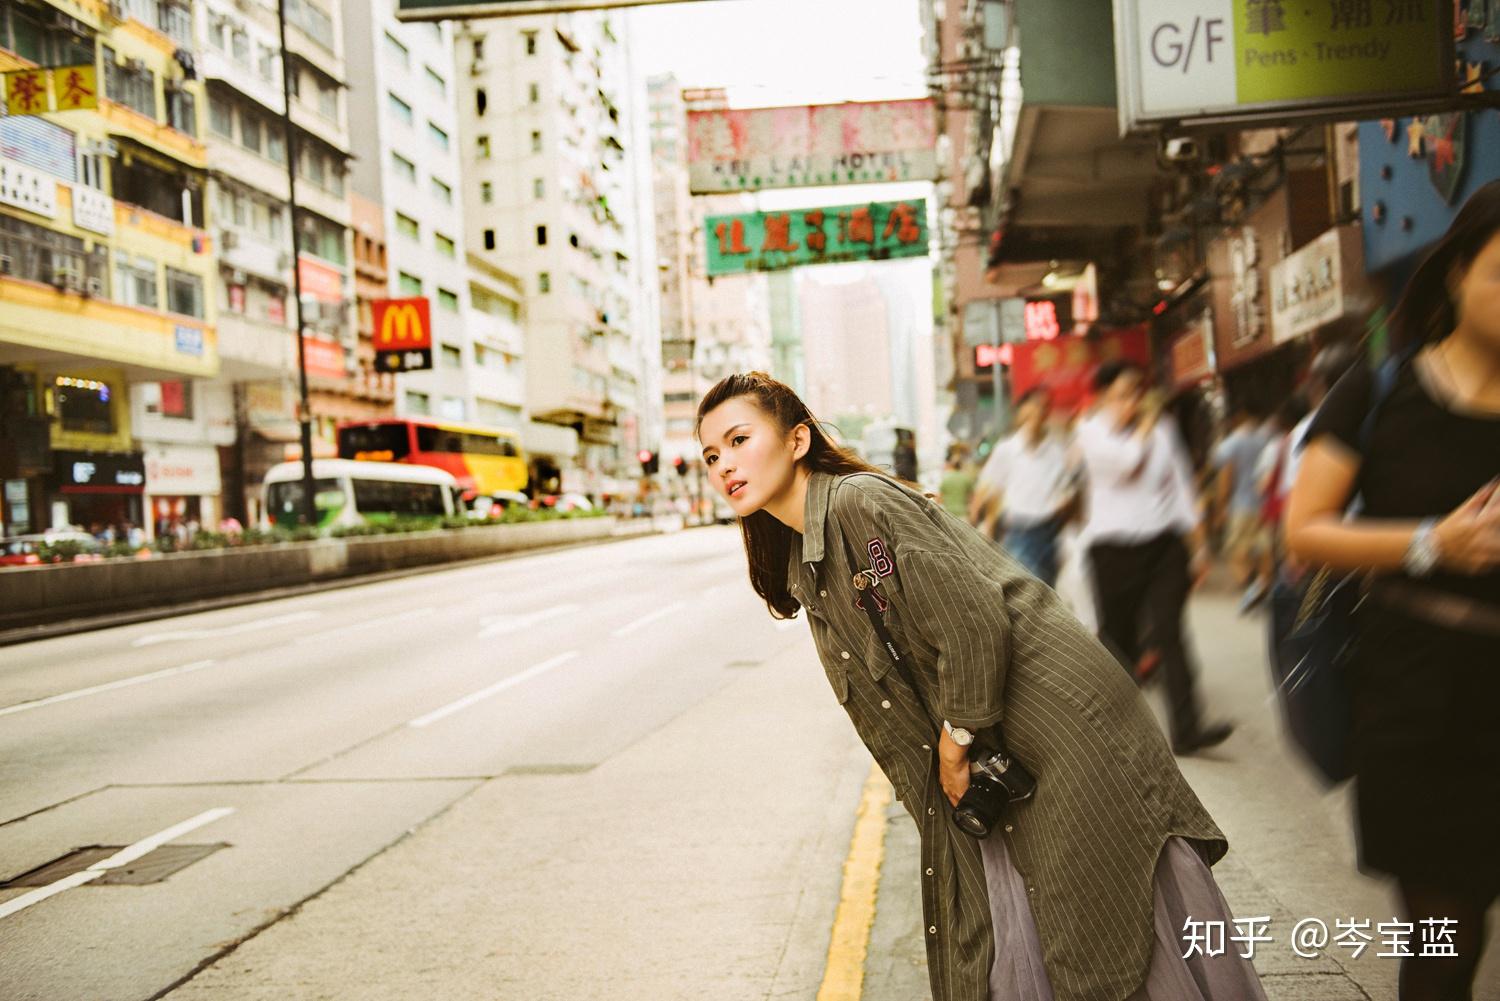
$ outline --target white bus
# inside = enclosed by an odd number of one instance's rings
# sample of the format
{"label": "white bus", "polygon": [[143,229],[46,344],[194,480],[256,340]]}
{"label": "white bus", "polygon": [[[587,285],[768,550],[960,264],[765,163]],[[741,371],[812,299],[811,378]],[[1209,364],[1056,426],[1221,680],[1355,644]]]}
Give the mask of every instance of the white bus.
{"label": "white bus", "polygon": [[[458,484],[453,474],[431,467],[409,464],[320,458],[313,461],[317,523],[319,529],[404,518],[441,518],[463,513]],[[299,461],[280,463],[269,470],[264,479],[264,501],[267,520],[275,527],[294,528],[300,523],[303,499],[303,464]]]}

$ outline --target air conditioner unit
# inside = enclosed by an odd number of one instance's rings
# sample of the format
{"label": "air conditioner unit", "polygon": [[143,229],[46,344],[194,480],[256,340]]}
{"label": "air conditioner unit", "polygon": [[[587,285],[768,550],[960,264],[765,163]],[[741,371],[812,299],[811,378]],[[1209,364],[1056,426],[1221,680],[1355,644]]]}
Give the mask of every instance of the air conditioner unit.
{"label": "air conditioner unit", "polygon": [[125,60],[124,67],[128,72],[136,74],[147,72],[147,67],[145,61],[139,58],[132,57]]}
{"label": "air conditioner unit", "polygon": [[12,274],[14,266],[14,260],[12,256],[8,255],[0,255],[0,274]]}
{"label": "air conditioner unit", "polygon": [[89,276],[85,282],[85,290],[88,295],[93,296],[103,296],[105,291],[103,279],[95,276]]}
{"label": "air conditioner unit", "polygon": [[221,231],[219,239],[220,247],[226,250],[233,249],[239,245],[239,233],[228,229]]}
{"label": "air conditioner unit", "polygon": [[60,290],[80,291],[83,286],[82,276],[75,271],[64,269],[55,269],[52,274],[52,285]]}

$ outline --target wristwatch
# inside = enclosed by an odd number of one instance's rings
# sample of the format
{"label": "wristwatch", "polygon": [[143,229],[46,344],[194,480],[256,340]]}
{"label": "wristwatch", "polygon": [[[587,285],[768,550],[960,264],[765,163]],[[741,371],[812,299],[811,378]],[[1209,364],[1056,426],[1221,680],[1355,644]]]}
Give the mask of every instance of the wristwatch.
{"label": "wristwatch", "polygon": [[970,731],[966,729],[958,727],[954,727],[945,720],[943,724],[944,729],[958,746],[963,747],[969,746],[974,741],[974,734]]}
{"label": "wristwatch", "polygon": [[1427,519],[1420,524],[1412,538],[1402,560],[1402,568],[1413,577],[1425,577],[1435,569],[1441,556],[1440,546],[1435,531],[1437,519]]}

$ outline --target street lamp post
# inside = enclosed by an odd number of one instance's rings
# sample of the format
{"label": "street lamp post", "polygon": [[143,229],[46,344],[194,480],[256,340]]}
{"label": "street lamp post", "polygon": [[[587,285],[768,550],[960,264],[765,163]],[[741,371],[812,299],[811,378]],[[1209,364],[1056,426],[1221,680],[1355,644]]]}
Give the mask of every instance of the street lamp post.
{"label": "street lamp post", "polygon": [[317,523],[312,444],[312,421],[306,360],[300,261],[296,177],[298,154],[295,131],[291,115],[292,73],[286,42],[286,0],[277,0],[278,22],[283,98],[282,123],[287,160],[289,226],[292,240],[292,264],[299,390],[298,414],[303,472],[302,521],[311,527]]}

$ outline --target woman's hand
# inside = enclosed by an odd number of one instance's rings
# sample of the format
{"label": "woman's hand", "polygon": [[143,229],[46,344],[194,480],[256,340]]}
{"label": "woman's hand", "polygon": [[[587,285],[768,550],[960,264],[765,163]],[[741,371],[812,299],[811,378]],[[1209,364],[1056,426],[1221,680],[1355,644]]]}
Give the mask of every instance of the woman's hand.
{"label": "woman's hand", "polygon": [[945,729],[940,735],[938,748],[940,780],[943,790],[951,805],[956,807],[969,786],[970,780],[968,749],[955,743]]}
{"label": "woman's hand", "polygon": [[1496,495],[1500,481],[1491,481],[1440,522],[1434,530],[1437,540],[1440,564],[1443,568],[1465,574],[1482,574],[1500,566],[1500,495]]}

